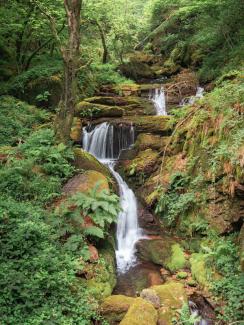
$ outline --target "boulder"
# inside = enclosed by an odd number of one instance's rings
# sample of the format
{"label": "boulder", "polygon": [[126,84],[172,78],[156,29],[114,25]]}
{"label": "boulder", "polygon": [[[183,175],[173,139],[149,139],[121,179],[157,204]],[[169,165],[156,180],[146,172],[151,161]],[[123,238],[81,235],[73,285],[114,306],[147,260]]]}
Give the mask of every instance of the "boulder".
{"label": "boulder", "polygon": [[129,308],[134,302],[137,299],[130,297],[129,297],[122,295],[113,295],[104,299],[101,305],[100,310],[102,315],[111,325],[116,324],[122,320]]}
{"label": "boulder", "polygon": [[74,151],[74,166],[78,169],[82,171],[87,170],[93,170],[98,172],[108,177],[111,177],[111,174],[108,168],[98,161],[94,156],[82,149],[78,148],[74,148],[73,153]]}
{"label": "boulder", "polygon": [[183,268],[186,267],[187,263],[182,247],[176,241],[169,237],[165,237],[161,239],[150,239],[152,240],[144,239],[140,240],[136,245],[137,251],[138,256],[143,260],[152,262],[156,264],[161,265],[172,272],[174,272]]}
{"label": "boulder", "polygon": [[176,310],[181,309],[183,305],[183,304],[187,302],[187,296],[182,283],[175,281],[171,280],[162,285],[156,286],[154,286],[150,289],[153,289],[157,294],[160,299],[160,302],[162,306],[158,311],[158,324],[163,325],[172,325],[172,319],[175,315]]}
{"label": "boulder", "polygon": [[[28,83],[25,87],[25,92],[23,93],[21,92],[18,94],[21,99],[25,100],[31,104],[41,107],[45,107],[54,110],[58,106],[61,96],[63,88],[62,84],[62,80],[60,75],[53,75],[48,77],[41,77],[33,80]],[[43,96],[43,100],[41,97],[38,96]],[[46,92],[47,96],[44,96]]]}
{"label": "boulder", "polygon": [[134,60],[134,61],[126,63],[121,64],[119,67],[119,71],[126,77],[136,81],[141,81],[146,79],[149,80],[153,79],[157,76],[156,75],[152,68],[146,63],[142,62],[138,62]]}
{"label": "boulder", "polygon": [[163,150],[163,149],[167,144],[169,140],[169,138],[167,137],[160,137],[159,135],[155,135],[148,133],[143,133],[139,134],[136,141],[135,146],[136,149],[142,151],[147,149],[158,150]]}
{"label": "boulder", "polygon": [[152,102],[146,99],[143,99],[139,97],[131,96],[110,96],[112,97],[106,96],[98,96],[94,97],[85,99],[85,102],[95,105],[101,105],[115,107],[119,107],[123,108],[124,112],[124,115],[153,115],[155,114],[155,110],[153,105]]}
{"label": "boulder", "polygon": [[93,170],[89,170],[82,174],[79,174],[75,176],[67,182],[63,188],[63,194],[66,196],[70,196],[77,193],[81,192],[82,193],[86,193],[95,188],[96,186],[98,191],[105,190],[109,191],[109,186],[107,178],[102,174],[99,172]]}
{"label": "boulder", "polygon": [[78,117],[85,118],[83,117],[91,118],[112,117],[122,117],[124,113],[124,109],[120,107],[116,106],[111,106],[99,104],[92,103],[85,101],[81,101],[83,102],[78,103],[76,107],[76,110],[75,115]]}
{"label": "boulder", "polygon": [[156,309],[160,307],[160,300],[156,292],[152,289],[148,288],[149,289],[143,289],[140,295],[141,298],[151,303]]}
{"label": "boulder", "polygon": [[157,323],[157,312],[151,303],[141,298],[136,298],[132,305],[130,307],[128,311],[123,319],[120,323],[120,325],[156,325]]}
{"label": "boulder", "polygon": [[127,174],[132,176],[138,174],[142,173],[145,175],[149,175],[155,170],[158,160],[159,156],[157,152],[152,150],[153,149],[148,149],[144,151],[140,151],[139,153],[124,169],[126,173]]}

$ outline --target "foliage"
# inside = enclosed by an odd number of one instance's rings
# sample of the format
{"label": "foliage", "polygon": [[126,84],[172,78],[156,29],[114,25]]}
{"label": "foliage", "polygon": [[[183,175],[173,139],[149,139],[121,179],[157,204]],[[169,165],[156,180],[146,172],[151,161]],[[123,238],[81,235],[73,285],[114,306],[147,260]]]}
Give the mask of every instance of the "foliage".
{"label": "foliage", "polygon": [[[80,249],[80,246],[84,246],[85,241],[87,237],[93,239],[100,239],[104,238],[109,225],[116,220],[117,215],[120,210],[119,205],[119,199],[117,195],[108,193],[106,190],[100,191],[99,192],[97,186],[87,194],[79,193],[73,196],[66,202],[56,209],[55,215],[56,215],[52,222],[54,226],[55,226],[60,237],[65,239],[65,247],[67,247],[73,251],[79,253]],[[89,216],[92,222],[89,226],[85,224],[85,219]]]}
{"label": "foliage", "polygon": [[12,97],[2,96],[4,97],[0,97],[0,118],[1,122],[0,135],[0,141],[1,145],[15,145],[19,142],[23,141],[30,133],[34,127],[48,120],[49,118],[49,114],[45,112],[27,104],[21,101],[17,100]]}
{"label": "foliage", "polygon": [[48,212],[28,202],[24,203],[17,202],[5,195],[0,199],[0,226],[1,240],[0,239],[1,250],[5,252],[1,256],[1,266],[0,270],[1,278],[0,282],[1,292],[1,313],[2,317],[1,321],[5,324],[42,324],[48,322],[55,324],[90,324],[90,319],[96,319],[95,308],[96,306],[76,280],[75,273],[79,265],[75,259],[71,251],[64,250],[58,241],[56,229],[45,222],[45,218]]}
{"label": "foliage", "polygon": [[199,321],[199,317],[193,314],[191,314],[190,309],[187,303],[184,303],[180,311],[179,312],[179,319],[177,320],[173,319],[173,323],[179,325],[192,325],[197,324],[195,323]]}
{"label": "foliage", "polygon": [[242,61],[241,54],[243,51],[243,5],[238,1],[225,0],[220,2],[212,0],[203,1],[199,0],[190,1],[186,0],[178,0],[173,2],[165,0],[156,0],[153,6],[150,29],[151,29],[150,39],[154,52],[159,50],[166,59],[166,63],[180,64],[182,66],[193,66],[200,69],[199,74],[202,81],[205,82],[215,79],[220,76],[223,72],[227,72],[234,68],[237,68]]}
{"label": "foliage", "polygon": [[176,220],[181,214],[181,217],[195,205],[197,201],[195,193],[192,191],[186,192],[185,190],[189,182],[189,178],[187,175],[180,173],[176,173],[172,175],[169,186],[166,192],[161,192],[156,208],[155,212],[161,216],[165,220],[168,225],[173,225],[176,221]]}

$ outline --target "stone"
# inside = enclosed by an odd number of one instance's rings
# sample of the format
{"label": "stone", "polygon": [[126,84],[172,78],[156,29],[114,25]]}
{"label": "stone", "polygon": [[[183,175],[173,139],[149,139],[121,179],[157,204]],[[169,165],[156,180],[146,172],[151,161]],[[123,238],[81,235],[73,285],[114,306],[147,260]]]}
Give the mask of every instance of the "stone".
{"label": "stone", "polygon": [[[40,77],[36,79],[31,80],[25,87],[25,92],[18,94],[21,99],[25,100],[31,104],[35,105],[39,107],[44,107],[53,110],[57,107],[60,100],[63,88],[62,85],[62,80],[61,75],[57,74],[58,75],[54,75],[47,77]],[[43,93],[47,92],[50,94],[43,100],[37,100],[37,96],[45,94]]]}
{"label": "stone", "polygon": [[176,276],[178,280],[179,279],[186,279],[188,277],[188,273],[183,271],[182,272],[178,272]]}
{"label": "stone", "polygon": [[76,168],[82,171],[93,170],[98,172],[108,177],[112,177],[112,176],[108,168],[102,164],[92,155],[86,151],[82,149],[78,148],[74,148],[73,150],[74,154],[74,163],[73,163]]}
{"label": "stone", "polygon": [[104,175],[99,172],[93,170],[89,170],[82,174],[79,174],[75,176],[67,182],[63,188],[63,194],[67,196],[71,196],[72,195],[80,192],[82,193],[86,193],[93,189],[97,186],[97,191],[105,190],[109,191],[109,186],[107,178]]}
{"label": "stone", "polygon": [[140,151],[142,151],[146,149],[159,150],[161,149],[162,150],[167,144],[169,138],[167,137],[160,137],[159,135],[155,135],[148,133],[142,133],[138,135],[135,145],[135,148]]}
{"label": "stone", "polygon": [[160,300],[156,292],[153,290],[149,288],[150,289],[143,289],[140,295],[141,298],[151,303],[152,303],[152,304],[157,310],[160,306]]}
{"label": "stone", "polygon": [[86,101],[82,101],[76,105],[76,109],[75,114],[76,117],[85,118],[85,117],[90,118],[112,117],[122,117],[124,113],[124,112],[123,108],[116,106],[111,106],[99,104],[90,103]]}
{"label": "stone", "polygon": [[101,305],[100,310],[101,314],[111,325],[116,324],[122,320],[129,308],[134,302],[136,298],[129,297],[122,295],[113,295],[104,299]]}
{"label": "stone", "polygon": [[127,165],[127,168],[124,168],[126,174],[131,176],[135,174],[139,174],[142,173],[145,175],[150,174],[154,171],[158,161],[159,156],[157,152],[152,150],[153,149],[148,149],[144,151],[140,151],[136,157]]}
{"label": "stone", "polygon": [[173,325],[172,320],[172,319],[175,315],[176,311],[182,308],[183,304],[187,302],[187,296],[183,284],[174,280],[171,280],[160,286],[154,286],[150,289],[152,289],[156,292],[160,299],[161,306],[162,306],[158,311],[158,324],[163,325]]}
{"label": "stone", "polygon": [[120,323],[120,325],[156,325],[157,323],[157,312],[151,303],[141,298],[136,298],[132,305],[130,307],[128,311],[125,316]]}
{"label": "stone", "polygon": [[170,271],[174,272],[185,267],[187,262],[185,258],[183,249],[176,241],[169,237],[166,236],[160,239],[154,239],[150,240],[146,239],[139,240],[136,245],[137,251],[138,256],[143,260],[152,262],[156,264],[161,265]]}

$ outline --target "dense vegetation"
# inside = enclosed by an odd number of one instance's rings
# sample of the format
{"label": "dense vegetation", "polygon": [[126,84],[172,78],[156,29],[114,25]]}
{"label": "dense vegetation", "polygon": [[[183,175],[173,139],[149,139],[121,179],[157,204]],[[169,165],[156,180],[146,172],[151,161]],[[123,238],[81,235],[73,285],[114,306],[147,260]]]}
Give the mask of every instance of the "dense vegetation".
{"label": "dense vegetation", "polygon": [[[215,224],[215,217],[209,207],[213,196],[220,195],[220,202],[227,202],[226,219],[233,214],[237,199],[243,195],[244,173],[244,87],[243,82],[244,22],[244,2],[237,0],[176,0],[132,0],[83,0],[81,9],[78,46],[73,75],[75,81],[68,88],[72,89],[72,100],[75,104],[84,98],[107,93],[112,90],[120,94],[124,86],[136,86],[133,80],[160,78],[170,78],[185,69],[191,69],[196,73],[199,83],[205,85],[209,93],[198,104],[172,109],[170,122],[174,127],[166,148],[160,152],[159,180],[166,169],[171,177],[166,187],[158,181],[151,190],[155,199],[150,209],[158,215],[162,226],[180,237],[191,238],[193,245],[185,243],[186,249],[205,263],[209,289],[223,304],[218,317],[227,324],[243,321],[243,301],[244,279],[240,264],[240,231],[243,221],[234,221],[232,228],[223,230],[224,225]],[[111,250],[114,245],[110,227],[115,223],[120,207],[113,183],[107,176],[110,189],[99,190],[99,182],[91,190],[66,198],[61,188],[73,177],[86,171],[76,166],[72,141],[57,141],[56,122],[66,78],[65,69],[69,70],[69,60],[65,61],[71,32],[64,5],[69,0],[6,0],[0,1],[0,245],[1,249],[0,264],[0,304],[1,324],[85,324],[108,324],[99,314],[98,302],[113,291],[107,283],[114,281],[113,266],[115,260],[112,252],[108,258],[103,249]],[[188,160],[185,170],[171,170],[170,159],[167,155],[167,151],[176,154],[180,153]],[[181,311],[179,324],[194,324],[186,304]],[[102,108],[93,106],[79,117],[91,117],[94,112],[101,112]],[[102,248],[96,261],[92,260],[91,246]],[[149,176],[141,172],[139,183],[144,184]],[[136,177],[136,165],[131,164],[130,176]]]}

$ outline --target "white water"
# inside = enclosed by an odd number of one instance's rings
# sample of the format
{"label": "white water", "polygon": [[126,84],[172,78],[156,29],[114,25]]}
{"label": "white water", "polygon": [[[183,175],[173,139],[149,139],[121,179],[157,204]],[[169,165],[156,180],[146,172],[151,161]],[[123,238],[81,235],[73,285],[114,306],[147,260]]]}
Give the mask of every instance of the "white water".
{"label": "white water", "polygon": [[151,89],[149,93],[149,98],[153,103],[156,111],[156,115],[162,116],[167,115],[166,104],[165,92],[163,87],[159,88],[153,89]]}
{"label": "white water", "polygon": [[107,123],[103,123],[90,130],[84,127],[83,132],[83,148],[92,154],[104,164],[108,166],[118,183],[120,195],[120,199],[122,210],[118,216],[117,228],[116,235],[117,243],[116,258],[118,271],[123,272],[127,271],[136,261],[135,250],[135,244],[142,236],[142,232],[138,224],[137,200],[133,192],[119,174],[114,170],[114,166],[121,150],[129,148],[134,142],[134,129],[132,126],[128,129],[124,129],[122,125],[117,131],[112,124]]}
{"label": "white water", "polygon": [[192,96],[188,98],[183,98],[180,103],[180,106],[191,105],[192,105],[197,101],[195,100],[201,99],[204,95],[204,88],[203,88],[199,86],[200,87],[197,87],[196,95],[194,96]]}

